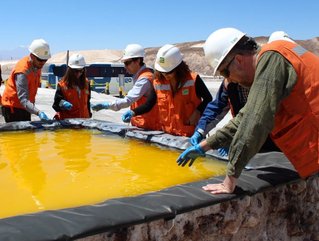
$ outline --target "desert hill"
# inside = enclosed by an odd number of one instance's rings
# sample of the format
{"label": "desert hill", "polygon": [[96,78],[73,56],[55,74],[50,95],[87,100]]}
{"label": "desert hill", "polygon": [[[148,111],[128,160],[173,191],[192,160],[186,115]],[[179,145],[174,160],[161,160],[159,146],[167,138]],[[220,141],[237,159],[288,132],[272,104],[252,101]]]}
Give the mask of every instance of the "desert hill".
{"label": "desert hill", "polygon": [[[204,56],[203,48],[202,47],[205,41],[201,39],[201,41],[178,43],[174,43],[180,49],[184,56],[184,59],[189,66],[191,70],[195,71],[202,75],[212,75],[212,68],[208,64]],[[88,64],[95,62],[118,62],[122,55],[122,50],[112,50],[106,49],[104,50],[88,50],[70,51],[70,55],[75,52],[80,53],[84,56]],[[299,44],[310,51],[319,56],[319,37],[307,40],[294,40]],[[156,54],[158,50],[161,46],[157,47],[150,47],[145,49],[146,53],[145,62],[148,66],[153,66]],[[66,52],[61,52],[53,55],[46,64],[55,63],[65,63],[66,56]],[[8,75],[13,67],[14,65],[14,61],[6,64],[2,64],[2,71],[3,75]],[[255,37],[256,41],[260,44],[266,43],[268,39],[265,35],[260,37]]]}
{"label": "desert hill", "polygon": [[[191,42],[179,43],[175,44],[181,51],[184,55],[184,59],[189,66],[191,70],[193,70],[203,75],[212,75],[212,68],[208,64],[204,56],[204,52],[202,47],[206,41],[198,41],[196,42]],[[319,37],[308,40],[296,40],[297,43],[308,50],[319,56]],[[146,48],[146,56],[145,60],[146,64],[152,66],[154,62],[157,52],[159,48]],[[260,44],[264,44],[268,41],[268,37],[256,37],[255,40]]]}

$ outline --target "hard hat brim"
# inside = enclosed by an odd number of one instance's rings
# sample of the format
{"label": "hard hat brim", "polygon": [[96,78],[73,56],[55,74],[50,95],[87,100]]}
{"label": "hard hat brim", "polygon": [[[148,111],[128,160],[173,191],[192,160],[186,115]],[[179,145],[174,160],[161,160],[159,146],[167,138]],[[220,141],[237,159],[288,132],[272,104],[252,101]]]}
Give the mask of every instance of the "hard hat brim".
{"label": "hard hat brim", "polygon": [[168,68],[164,68],[159,64],[156,62],[155,61],[154,67],[157,71],[165,73],[172,71],[174,69],[182,63],[183,59],[181,59],[177,64]]}
{"label": "hard hat brim", "polygon": [[145,58],[141,56],[124,56],[120,59],[123,63],[125,60],[136,58]]}
{"label": "hard hat brim", "polygon": [[51,54],[50,54],[46,56],[41,56],[35,53],[34,53],[29,49],[30,54],[31,54],[37,57],[42,60],[47,60],[51,58]]}
{"label": "hard hat brim", "polygon": [[85,66],[73,65],[69,65],[67,66],[73,69],[81,69],[85,68]]}
{"label": "hard hat brim", "polygon": [[234,47],[245,35],[245,33],[243,33],[241,37],[237,40],[239,41],[234,42],[224,54],[224,57],[221,59],[219,61],[215,69],[214,70],[213,76],[214,74],[214,76],[219,75],[221,74],[219,73],[218,69],[223,61],[228,55]]}

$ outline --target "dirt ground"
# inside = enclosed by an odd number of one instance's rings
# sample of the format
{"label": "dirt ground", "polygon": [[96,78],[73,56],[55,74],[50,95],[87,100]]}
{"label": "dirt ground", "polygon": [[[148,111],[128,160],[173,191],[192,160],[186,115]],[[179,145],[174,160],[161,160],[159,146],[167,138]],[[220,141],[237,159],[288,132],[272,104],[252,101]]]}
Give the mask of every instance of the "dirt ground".
{"label": "dirt ground", "polygon": [[[55,89],[39,88],[36,98],[36,104],[37,108],[43,111],[51,118],[56,114],[52,107],[53,101],[54,99]],[[92,112],[92,118],[94,119],[114,122],[117,123],[122,123],[121,117],[123,113],[129,109],[127,108],[121,110],[116,112],[111,110],[103,110],[96,112]],[[115,101],[116,97],[92,91],[91,96],[91,103],[97,103],[103,101]],[[217,91],[221,83],[220,81],[205,81],[205,82],[213,97],[214,98]],[[220,122],[218,126],[224,125],[230,117],[226,116],[224,120]],[[0,124],[6,123],[5,122],[3,117],[1,113],[0,118]],[[31,117],[32,120],[39,120],[39,116],[33,115]],[[2,95],[5,86],[0,86],[0,92]]]}

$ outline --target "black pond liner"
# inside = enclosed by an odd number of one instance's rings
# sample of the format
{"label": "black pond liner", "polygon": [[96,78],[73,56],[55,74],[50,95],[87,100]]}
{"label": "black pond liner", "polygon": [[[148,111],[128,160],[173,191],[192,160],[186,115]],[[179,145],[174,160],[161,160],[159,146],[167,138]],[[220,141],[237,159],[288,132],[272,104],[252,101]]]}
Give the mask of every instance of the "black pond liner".
{"label": "black pond liner", "polygon": [[[180,185],[158,191],[137,196],[111,199],[97,204],[51,211],[46,211],[0,219],[0,240],[24,241],[63,240],[72,240],[118,229],[159,219],[173,219],[176,215],[240,197],[257,193],[281,184],[291,182],[300,178],[288,160],[282,153],[276,152],[257,154],[251,161],[238,180],[238,184],[233,194],[213,195],[203,191],[201,187],[209,183],[217,183],[223,180],[224,176],[216,177],[202,181]],[[140,139],[174,148],[185,149],[190,145],[188,138],[169,135],[158,131],[144,131],[135,127],[103,121],[76,119],[72,119],[64,121],[36,122],[19,122],[0,125],[0,131],[33,130],[53,130],[59,128],[82,128],[97,129],[102,131]],[[210,151],[207,155],[216,156],[216,152]]]}

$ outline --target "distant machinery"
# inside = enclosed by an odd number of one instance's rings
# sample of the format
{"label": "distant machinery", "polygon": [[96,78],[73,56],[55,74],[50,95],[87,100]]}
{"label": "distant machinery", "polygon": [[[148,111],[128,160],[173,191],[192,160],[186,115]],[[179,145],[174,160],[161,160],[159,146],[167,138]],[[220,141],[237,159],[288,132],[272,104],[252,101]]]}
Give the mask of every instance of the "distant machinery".
{"label": "distant machinery", "polygon": [[[86,65],[86,74],[91,86],[91,90],[98,92],[103,93],[114,95],[118,95],[118,97],[123,97],[128,90],[132,88],[133,82],[132,75],[126,72],[125,68],[123,63],[94,63]],[[67,68],[67,64],[50,64],[46,69],[48,70],[43,69],[42,76],[42,87],[51,88],[56,88],[57,82],[63,77],[65,73]]]}

